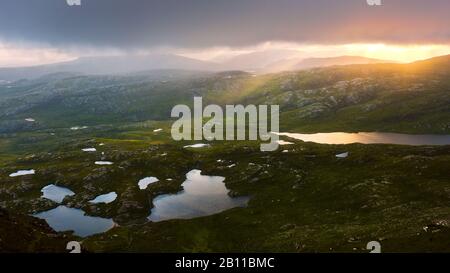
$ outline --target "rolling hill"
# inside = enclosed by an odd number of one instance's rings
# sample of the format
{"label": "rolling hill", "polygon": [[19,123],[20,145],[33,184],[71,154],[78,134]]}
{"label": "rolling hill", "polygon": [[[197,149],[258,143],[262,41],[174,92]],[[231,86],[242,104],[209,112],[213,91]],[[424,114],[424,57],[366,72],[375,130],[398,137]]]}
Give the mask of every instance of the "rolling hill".
{"label": "rolling hill", "polygon": [[[24,80],[0,86],[0,106],[1,132],[9,132],[58,127],[68,127],[84,125],[114,124],[120,122],[132,122],[148,120],[167,120],[170,116],[170,109],[178,103],[191,104],[193,96],[203,96],[206,103],[227,104],[280,104],[282,129],[307,132],[328,131],[380,131],[426,133],[450,133],[450,108],[449,55],[409,64],[366,64],[329,67],[255,76],[247,73],[239,72],[225,72],[217,73],[178,71],[174,70],[154,71],[124,76],[55,74],[32,80]],[[25,121],[31,117],[35,122]]]}
{"label": "rolling hill", "polygon": [[269,64],[265,66],[263,70],[267,72],[275,72],[293,70],[302,70],[314,68],[334,66],[340,65],[363,64],[390,63],[396,63],[388,60],[383,60],[358,56],[339,56],[337,57],[315,58],[304,58],[306,59],[291,58],[280,60]]}
{"label": "rolling hill", "polygon": [[27,67],[14,67],[0,68],[0,84],[4,84],[22,79],[35,79],[49,74],[60,73],[70,73],[82,75],[124,75],[154,70],[176,70],[199,71],[208,71],[212,72],[236,70],[253,71],[260,74],[263,73],[307,69],[315,67],[324,67],[338,65],[380,63],[385,63],[390,61],[380,60],[354,56],[345,56],[329,58],[312,58],[302,59],[299,57],[302,53],[292,50],[266,50],[249,53],[241,54],[230,58],[211,61],[207,61],[195,59],[173,54],[124,55],[118,56],[83,57],[70,61],[52,64]]}

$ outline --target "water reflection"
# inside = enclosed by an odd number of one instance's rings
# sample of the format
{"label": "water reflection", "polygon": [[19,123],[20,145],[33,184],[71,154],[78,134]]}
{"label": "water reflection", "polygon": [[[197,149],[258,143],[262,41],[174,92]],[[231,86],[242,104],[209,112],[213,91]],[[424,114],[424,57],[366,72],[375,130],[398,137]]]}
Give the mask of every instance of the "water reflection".
{"label": "water reflection", "polygon": [[115,192],[111,192],[109,193],[97,196],[95,199],[88,201],[91,203],[103,203],[107,204],[112,202],[116,200],[117,196],[117,193]]}
{"label": "water reflection", "polygon": [[186,174],[186,180],[182,185],[184,190],[176,194],[160,195],[153,200],[154,207],[148,219],[155,222],[172,219],[187,219],[215,214],[234,207],[242,207],[246,206],[249,199],[248,197],[241,197],[233,198],[228,195],[228,190],[223,182],[225,178],[218,176],[209,176],[201,175],[201,170],[193,170]]}
{"label": "water reflection", "polygon": [[413,135],[409,134],[387,133],[369,132],[371,133],[345,133],[337,132],[335,133],[323,133],[309,134],[287,133],[277,133],[281,136],[285,136],[307,142],[312,142],[324,144],[349,144],[353,143],[372,144],[389,144],[412,145],[450,145],[450,135]]}
{"label": "water reflection", "polygon": [[155,177],[147,177],[140,180],[139,179],[138,185],[141,190],[145,190],[148,186],[149,185],[155,183],[159,181],[159,179]]}
{"label": "water reflection", "polygon": [[74,192],[73,192],[69,189],[51,184],[42,188],[41,192],[43,193],[42,197],[53,201],[57,203],[61,203],[66,196],[71,196],[75,194]]}
{"label": "water reflection", "polygon": [[12,173],[8,176],[10,177],[14,177],[28,175],[33,175],[35,174],[35,170],[31,169],[32,170],[20,170],[14,173]]}
{"label": "water reflection", "polygon": [[82,237],[89,236],[95,234],[102,233],[112,228],[115,224],[112,219],[101,218],[99,217],[94,217],[85,215],[85,212],[79,209],[70,208],[65,206],[59,206],[51,210],[40,213],[33,215],[38,218],[43,219],[56,231],[74,231],[74,234]]}

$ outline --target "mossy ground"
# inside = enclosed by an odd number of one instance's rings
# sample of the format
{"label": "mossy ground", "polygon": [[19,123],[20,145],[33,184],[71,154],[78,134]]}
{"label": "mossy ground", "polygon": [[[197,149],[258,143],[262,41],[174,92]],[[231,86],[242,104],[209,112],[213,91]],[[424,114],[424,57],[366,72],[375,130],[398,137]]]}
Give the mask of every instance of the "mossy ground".
{"label": "mossy ground", "polygon": [[[1,206],[24,213],[32,213],[56,207],[55,203],[40,198],[40,188],[51,183],[69,187],[77,195],[64,199],[64,205],[81,208],[89,214],[113,218],[121,225],[105,233],[83,239],[83,247],[92,252],[337,252],[365,252],[366,243],[373,240],[381,241],[383,252],[450,251],[450,175],[447,169],[450,162],[450,146],[350,145],[322,145],[292,140],[295,144],[284,146],[275,152],[261,152],[257,142],[212,142],[210,148],[192,149],[183,148],[188,142],[171,142],[167,124],[151,122],[122,128],[91,128],[86,130],[57,132],[55,136],[38,137],[45,132],[20,134],[13,138],[4,138],[1,143],[7,152],[1,157],[0,184]],[[178,192],[188,170],[201,169],[203,174],[223,176],[232,196],[251,196],[248,207],[232,209],[215,215],[186,220],[173,220],[155,223],[146,221],[152,206],[152,199],[159,194]],[[92,197],[112,191],[118,192],[118,199],[112,203],[95,205],[87,203]],[[150,185],[146,191],[138,190],[137,181],[145,176],[157,176],[161,182]],[[36,175],[13,178],[7,176],[13,171],[32,168],[37,170]],[[113,161],[113,166],[97,166],[93,162],[101,159]],[[97,147],[97,153],[81,152],[85,147]],[[339,159],[334,155],[349,151],[349,158]],[[35,137],[36,141],[32,145],[22,139]],[[152,132],[157,128],[164,128],[163,132]]]}

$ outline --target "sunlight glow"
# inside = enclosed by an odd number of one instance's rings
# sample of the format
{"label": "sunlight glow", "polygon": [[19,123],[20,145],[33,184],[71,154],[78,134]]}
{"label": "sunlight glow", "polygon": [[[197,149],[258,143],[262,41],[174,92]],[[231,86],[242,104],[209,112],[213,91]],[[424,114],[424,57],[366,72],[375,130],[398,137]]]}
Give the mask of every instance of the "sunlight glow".
{"label": "sunlight glow", "polygon": [[288,50],[298,52],[294,56],[297,58],[318,58],[344,56],[359,56],[397,62],[411,62],[438,56],[450,54],[450,45],[442,44],[399,45],[378,43],[372,44],[366,44],[362,43],[354,44],[325,45],[317,44],[301,44],[282,42],[267,42],[258,45],[241,48],[222,47],[205,49],[189,50],[177,50],[178,54],[188,57],[211,61],[224,60],[243,53],[262,52],[268,52],[278,50]]}
{"label": "sunlight glow", "polygon": [[415,61],[429,58],[437,56],[450,54],[450,45],[397,45],[375,44],[351,44],[346,46],[346,50],[348,54],[361,56],[385,60],[390,60],[400,62],[411,62]]}
{"label": "sunlight glow", "polygon": [[283,59],[296,61],[307,58],[321,58],[343,56],[358,56],[379,59],[389,61],[406,63],[438,56],[450,54],[450,45],[446,44],[434,44],[400,45],[379,43],[363,44],[365,43],[351,44],[325,45],[321,44],[303,44],[284,42],[271,41],[252,46],[242,47],[219,47],[192,49],[174,48],[159,48],[141,49],[133,52],[110,48],[77,48],[65,49],[42,46],[37,46],[26,44],[14,44],[2,43],[0,40],[0,67],[7,67],[28,66],[61,62],[75,59],[79,57],[94,56],[107,56],[133,54],[152,54],[156,53],[175,54],[200,60],[221,63],[241,54],[258,53],[268,59],[272,56],[279,56],[281,51],[286,51]]}

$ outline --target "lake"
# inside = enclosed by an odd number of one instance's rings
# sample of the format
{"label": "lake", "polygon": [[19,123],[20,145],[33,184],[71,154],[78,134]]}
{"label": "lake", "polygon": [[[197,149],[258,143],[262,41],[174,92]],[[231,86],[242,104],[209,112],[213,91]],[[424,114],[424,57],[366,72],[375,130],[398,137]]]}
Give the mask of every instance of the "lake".
{"label": "lake", "polygon": [[43,192],[42,197],[53,201],[57,203],[61,203],[66,196],[74,196],[72,195],[76,194],[69,189],[51,184],[42,188],[41,192]]}
{"label": "lake", "polygon": [[148,219],[154,222],[162,221],[172,219],[188,219],[215,214],[235,207],[246,207],[249,197],[239,197],[233,198],[228,195],[229,191],[226,187],[224,183],[225,178],[218,176],[211,176],[201,175],[201,170],[193,170],[186,174],[186,180],[182,183],[183,191],[176,194],[168,194],[157,196],[153,201],[154,206]]}
{"label": "lake", "polygon": [[371,144],[388,144],[411,145],[450,145],[450,135],[431,135],[433,134],[425,135],[402,134],[394,133],[372,132],[348,133],[337,132],[331,133],[320,133],[310,134],[290,133],[282,132],[277,135],[284,136],[307,142],[313,142],[323,144],[350,144],[354,143]]}
{"label": "lake", "polygon": [[79,209],[71,208],[64,206],[59,206],[51,210],[35,214],[33,216],[38,218],[43,219],[56,231],[74,231],[74,234],[83,237],[105,232],[113,227],[115,224],[112,219],[108,219],[99,217],[86,216],[84,211]]}

